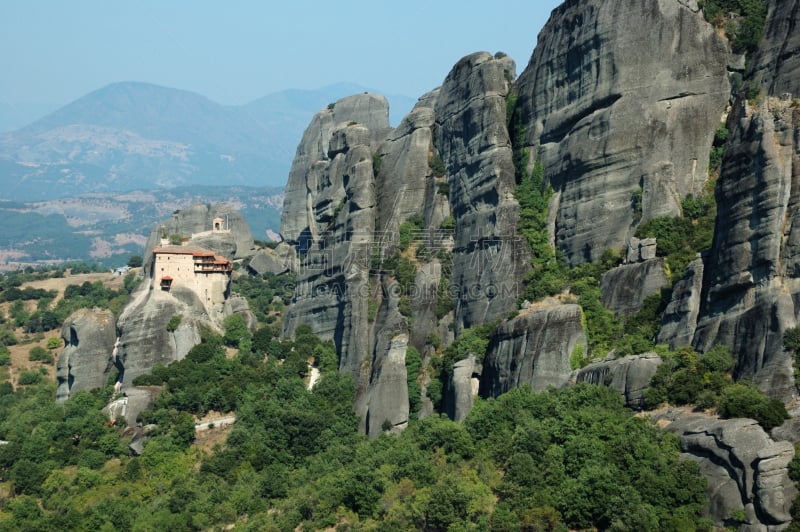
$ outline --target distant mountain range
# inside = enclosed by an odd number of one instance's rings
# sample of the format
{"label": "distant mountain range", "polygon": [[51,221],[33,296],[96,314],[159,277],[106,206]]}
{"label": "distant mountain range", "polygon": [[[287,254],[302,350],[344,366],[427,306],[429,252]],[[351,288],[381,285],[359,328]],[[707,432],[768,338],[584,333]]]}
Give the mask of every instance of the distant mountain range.
{"label": "distant mountain range", "polygon": [[[0,199],[19,201],[42,201],[98,192],[111,193],[137,189],[171,188],[178,186],[284,186],[297,144],[313,114],[339,98],[368,90],[357,85],[342,83],[315,90],[288,90],[270,95],[242,106],[223,106],[193,92],[134,82],[111,84],[93,92],[16,131],[0,134],[0,183],[4,189]],[[392,123],[396,124],[412,107],[416,100],[403,96],[387,96],[393,104]]]}

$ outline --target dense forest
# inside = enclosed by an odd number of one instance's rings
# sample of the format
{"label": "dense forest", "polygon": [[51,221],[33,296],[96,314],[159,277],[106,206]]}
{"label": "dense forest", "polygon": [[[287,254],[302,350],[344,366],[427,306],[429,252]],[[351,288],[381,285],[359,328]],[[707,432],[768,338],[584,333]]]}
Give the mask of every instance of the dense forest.
{"label": "dense forest", "polygon": [[[113,386],[77,394],[62,405],[54,402],[55,384],[43,376],[11,386],[6,368],[0,390],[0,464],[0,530],[201,530],[233,525],[242,530],[340,529],[389,530],[561,530],[598,528],[612,530],[709,530],[713,524],[700,516],[706,502],[705,481],[694,462],[679,460],[678,438],[657,428],[650,419],[624,407],[619,393],[605,386],[582,385],[538,394],[523,386],[496,399],[479,400],[463,424],[438,415],[413,420],[400,435],[389,429],[374,441],[358,433],[358,421],[352,408],[355,391],[351,377],[339,374],[336,350],[301,327],[293,339],[281,339],[275,324],[264,324],[252,335],[238,315],[232,316],[221,333],[208,330],[186,358],[138,378],[136,384],[162,387],[153,409],[142,413],[137,422],[148,426],[149,438],[140,456],[130,452],[131,432],[122,420],[112,424],[102,409],[113,396]],[[738,408],[752,407],[754,389],[732,390],[730,354],[722,348],[701,357],[687,349],[673,355],[654,379],[647,396],[650,403],[721,405],[720,412],[735,417]],[[240,275],[234,285],[258,308],[277,294],[288,297],[281,277]],[[46,302],[53,294],[21,288],[22,282],[65,273],[57,270],[4,276],[1,296],[8,301],[38,296],[40,312],[48,312]],[[123,296],[86,282],[67,286],[73,305],[96,305]],[[221,438],[209,447],[194,424],[209,412],[235,414],[233,428],[211,428]],[[4,342],[35,342],[38,333],[4,315]],[[781,423],[786,410],[766,400],[762,412],[747,412],[769,426]],[[321,370],[321,378],[312,390],[307,389],[310,367]],[[261,308],[261,317],[274,316],[274,308]],[[749,393],[743,402],[731,398]]]}

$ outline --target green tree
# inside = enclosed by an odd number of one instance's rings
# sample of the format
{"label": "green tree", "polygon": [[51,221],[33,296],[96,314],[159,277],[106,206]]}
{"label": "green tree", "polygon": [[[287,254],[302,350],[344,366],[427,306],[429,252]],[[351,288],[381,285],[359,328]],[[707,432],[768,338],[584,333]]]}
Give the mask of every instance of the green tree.
{"label": "green tree", "polygon": [[250,339],[250,334],[243,316],[239,313],[235,313],[225,318],[223,324],[225,330],[224,337],[225,344],[234,347],[238,347],[243,340]]}

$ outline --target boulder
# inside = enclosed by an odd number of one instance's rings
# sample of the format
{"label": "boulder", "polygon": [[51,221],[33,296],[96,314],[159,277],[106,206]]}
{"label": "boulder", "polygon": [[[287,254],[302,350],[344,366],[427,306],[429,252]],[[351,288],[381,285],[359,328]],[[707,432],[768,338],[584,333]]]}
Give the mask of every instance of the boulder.
{"label": "boulder", "polygon": [[257,275],[262,275],[268,273],[278,275],[289,272],[296,272],[299,267],[297,256],[293,247],[283,242],[273,250],[268,248],[257,250],[251,258],[248,264],[248,269],[253,273]]}
{"label": "boulder", "polygon": [[551,387],[560,388],[567,384],[571,373],[570,358],[575,349],[582,349],[586,353],[587,343],[581,320],[582,316],[581,308],[573,303],[530,308],[514,318],[501,324],[492,338],[487,352],[480,384],[480,396],[485,397],[496,397],[516,387],[528,384],[539,393]]}
{"label": "boulder", "polygon": [[615,359],[593,362],[575,372],[572,380],[579,383],[584,382],[597,385],[606,385],[614,388],[623,396],[626,406],[636,409],[642,409],[644,405],[643,393],[662,361],[661,357],[654,353],[647,353]]}
{"label": "boulder", "polygon": [[790,508],[798,491],[789,477],[787,467],[794,454],[794,447],[790,442],[774,442],[753,419],[733,419],[723,420],[701,414],[685,414],[679,413],[671,416],[661,416],[666,430],[679,435],[681,448],[685,456],[699,464],[702,472],[708,479],[709,506],[706,514],[720,526],[725,525],[733,510],[745,510],[748,519],[747,530],[784,530],[791,520]]}
{"label": "boulder", "polygon": [[662,289],[671,287],[667,277],[663,258],[655,258],[646,261],[619,266],[603,274],[600,283],[603,305],[617,315],[632,315],[639,311],[646,297],[658,293]]}

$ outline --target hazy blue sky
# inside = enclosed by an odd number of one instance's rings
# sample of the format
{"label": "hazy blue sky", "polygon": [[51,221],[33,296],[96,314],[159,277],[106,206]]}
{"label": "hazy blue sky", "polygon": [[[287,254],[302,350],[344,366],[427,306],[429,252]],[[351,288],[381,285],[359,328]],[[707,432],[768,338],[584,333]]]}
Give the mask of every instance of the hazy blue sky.
{"label": "hazy blue sky", "polygon": [[344,80],[389,93],[415,97],[439,85],[454,63],[463,56],[476,51],[504,51],[516,60],[518,73],[526,66],[535,45],[538,32],[559,0],[444,1],[440,0],[369,1],[353,0],[322,2],[308,0],[268,1],[222,1],[1,0],[0,13],[0,104],[41,103],[65,104],[97,88],[118,81],[141,81],[195,91],[223,104],[240,104],[288,88],[314,89]]}

